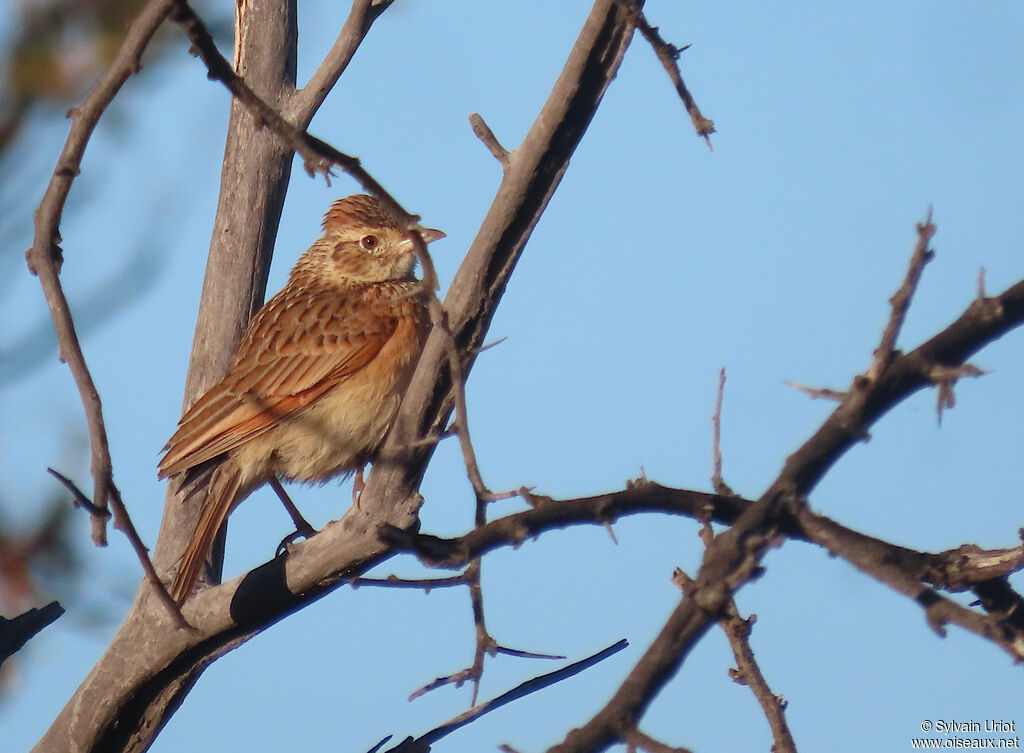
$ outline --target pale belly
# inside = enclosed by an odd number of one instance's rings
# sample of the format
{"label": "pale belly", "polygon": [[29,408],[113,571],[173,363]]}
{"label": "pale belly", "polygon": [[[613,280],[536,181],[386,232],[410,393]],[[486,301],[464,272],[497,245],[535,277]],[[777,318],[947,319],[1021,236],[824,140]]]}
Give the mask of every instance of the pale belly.
{"label": "pale belly", "polygon": [[[305,482],[324,482],[340,474],[354,471],[370,460],[385,438],[409,383],[421,349],[421,337],[414,326],[403,327],[367,366],[328,392],[309,408],[281,422],[256,442],[251,442],[236,449],[235,456],[244,469],[268,468],[281,479]],[[257,484],[266,479],[253,479]]]}

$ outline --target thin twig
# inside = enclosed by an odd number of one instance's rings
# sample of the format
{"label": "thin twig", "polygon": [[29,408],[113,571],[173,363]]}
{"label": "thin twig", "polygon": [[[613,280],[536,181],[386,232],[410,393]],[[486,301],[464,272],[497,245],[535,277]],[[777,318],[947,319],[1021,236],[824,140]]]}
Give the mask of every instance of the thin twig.
{"label": "thin twig", "polygon": [[[127,79],[141,68],[141,55],[171,9],[171,0],[151,0],[130,25],[120,48],[104,75],[79,106],[69,111],[72,121],[71,128],[44,196],[36,212],[33,244],[26,254],[29,270],[39,277],[58,339],[61,360],[68,364],[80,394],[89,427],[93,486],[93,502],[98,510],[105,510],[110,496],[112,465],[100,398],[86,363],[59,277],[62,260],[59,229],[65,204],[74,179],[80,173],[80,164],[91,136],[101,116]],[[104,546],[107,541],[104,515],[94,514],[92,518],[92,539],[97,546]]]}
{"label": "thin twig", "polygon": [[735,493],[724,480],[722,473],[723,460],[720,446],[721,440],[721,417],[726,379],[726,370],[724,366],[720,371],[715,410],[712,418],[713,432],[713,463],[712,486],[716,493],[723,495],[731,495]]}
{"label": "thin twig", "polygon": [[305,86],[295,93],[284,109],[284,115],[287,120],[298,124],[305,130],[312,117],[348,66],[373,23],[392,4],[393,0],[354,0],[350,13],[333,45]]}
{"label": "thin twig", "polygon": [[428,294],[428,307],[433,327],[442,333],[449,369],[451,373],[452,389],[455,411],[454,427],[459,440],[468,477],[478,500],[494,501],[495,497],[483,481],[469,431],[467,402],[465,391],[466,376],[458,346],[449,325],[447,312],[436,291],[439,287],[436,269],[428,249],[418,232],[412,230],[411,236],[423,270],[422,287]]}
{"label": "thin twig", "polygon": [[[168,610],[178,627],[193,632],[198,632],[184,617],[178,603],[172,598],[165,585],[158,575],[148,553],[148,549],[142,541],[127,511],[118,488],[111,479],[109,502],[113,511],[114,527],[125,535],[142,566],[146,579],[153,587],[159,600]],[[95,506],[71,480],[52,468],[47,468],[48,472],[56,478],[75,498],[75,505],[91,511]],[[108,518],[111,513],[105,511]]]}
{"label": "thin twig", "polygon": [[796,746],[785,716],[786,703],[781,696],[776,695],[768,685],[752,651],[749,641],[752,626],[756,620],[756,616],[752,615],[746,620],[739,615],[735,603],[731,603],[726,618],[719,622],[728,639],[737,663],[736,669],[730,670],[730,675],[735,682],[749,686],[763,710],[774,737],[773,753],[796,753]]}
{"label": "thin twig", "polygon": [[698,136],[704,138],[709,149],[713,151],[710,135],[716,132],[713,121],[702,114],[694,99],[683,81],[678,61],[682,52],[688,49],[689,45],[679,48],[663,39],[658,28],[651,25],[647,20],[642,10],[630,0],[614,0],[623,8],[633,16],[634,23],[651,46],[668,74],[688,113]]}
{"label": "thin twig", "polygon": [[356,577],[351,580],[350,584],[354,590],[364,586],[403,589],[413,589],[422,590],[428,594],[435,588],[445,588],[468,585],[465,575],[460,574],[444,578],[403,579],[395,575],[390,575],[385,579]]}
{"label": "thin twig", "polygon": [[408,212],[362,167],[358,158],[343,153],[288,121],[254,92],[235,72],[231,64],[219,52],[207,28],[186,0],[170,0],[173,6],[172,19],[182,26],[193,45],[193,49],[205,63],[209,78],[220,81],[251,114],[258,123],[267,127],[302,158],[308,175],[322,174],[329,181],[332,167],[337,167],[350,175],[369,193],[381,200],[400,226],[411,232],[419,230],[419,217]]}
{"label": "thin twig", "polygon": [[934,254],[929,245],[938,228],[932,223],[932,211],[930,207],[924,223],[918,223],[917,228],[918,239],[913,252],[904,281],[898,290],[890,299],[892,311],[882,336],[881,342],[874,354],[874,359],[865,376],[870,383],[876,382],[893,357],[897,340],[905,318],[925,265],[933,258]]}
{"label": "thin twig", "polygon": [[[93,676],[117,673],[118,684],[101,705],[89,702],[94,683],[81,686],[46,733],[39,747],[63,749],[72,736],[88,749],[111,730],[132,731],[136,745],[149,744],[184,692],[207,666],[272,624],[344,584],[349,578],[393,553],[378,537],[376,526],[332,525],[291,554],[194,597],[194,612],[204,631],[202,636],[185,642],[148,618],[149,610],[135,609],[129,614],[138,632],[121,631],[96,666]],[[584,24],[562,70],[521,145],[449,289],[446,303],[452,328],[471,364],[528,240],[617,72],[634,30],[607,0],[598,0]],[[415,491],[432,450],[402,450],[407,443],[445,428],[451,413],[449,374],[439,336],[428,341],[383,450],[384,457],[395,457],[398,462],[380,464],[369,477],[364,499],[380,504],[380,519],[400,527],[414,524],[422,499]],[[123,662],[141,640],[149,649],[134,662]],[[282,566],[287,589],[280,588]]]}
{"label": "thin twig", "polygon": [[576,675],[594,665],[626,648],[629,644],[624,638],[614,644],[586,658],[571,664],[561,669],[535,677],[492,699],[468,710],[442,725],[421,736],[418,740],[432,745],[450,733],[468,724],[481,716],[509,703]]}

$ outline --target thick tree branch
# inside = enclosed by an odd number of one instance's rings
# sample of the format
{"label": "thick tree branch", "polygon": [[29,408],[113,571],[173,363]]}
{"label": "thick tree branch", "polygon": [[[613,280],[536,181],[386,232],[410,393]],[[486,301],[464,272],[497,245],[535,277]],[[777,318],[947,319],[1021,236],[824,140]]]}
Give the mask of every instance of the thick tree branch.
{"label": "thick tree branch", "polygon": [[301,90],[297,91],[285,107],[283,113],[286,120],[294,124],[301,130],[305,130],[316,112],[349,64],[375,20],[392,4],[393,0],[354,0],[351,10],[334,44],[308,82]]}
{"label": "thick tree branch", "polygon": [[[419,499],[416,488],[434,446],[418,440],[442,435],[450,412],[450,375],[441,333],[434,332],[428,342],[383,454],[363,493],[361,510],[351,509],[342,520],[248,575],[200,592],[187,603],[184,616],[201,631],[197,636],[175,629],[146,586],[141,587],[132,610],[107,651],[35,750],[66,752],[72,739],[76,750],[143,751],[207,665],[279,619],[322,596],[391,554],[376,532],[382,520],[402,529],[415,525]],[[445,304],[451,328],[469,370],[512,271],[617,69],[634,30],[611,0],[597,1],[546,104],[512,159],[492,207],[451,286]],[[262,296],[263,270],[279,214],[279,194],[249,186],[254,176],[264,185],[279,185],[281,172],[255,176],[233,172],[242,150],[260,150],[262,157],[285,169],[291,150],[279,148],[277,135],[261,134],[246,114],[251,127],[236,140],[230,135],[223,179],[222,203],[229,200],[242,218],[259,209],[270,219],[228,227],[235,232],[257,227],[261,240],[252,247],[228,248],[225,241],[233,236],[226,228],[215,228],[208,279],[238,279],[239,267],[249,260],[248,292],[219,293],[215,300],[232,307],[216,332],[241,331],[242,309]],[[200,322],[186,402],[221,372],[233,342],[229,338],[201,339],[207,325]],[[169,566],[183,546],[179,535],[189,527],[173,497],[166,508],[155,560]],[[267,33],[291,34],[288,22],[255,16],[251,9],[246,23]],[[204,304],[203,322],[219,314],[217,307]],[[249,63],[243,49],[242,68],[264,59],[254,54]],[[233,107],[233,124],[238,116],[240,105]]]}
{"label": "thick tree branch", "polygon": [[[928,373],[935,365],[961,366],[971,354],[1024,321],[1024,281],[995,298],[976,300],[954,324],[907,355],[895,355],[875,379],[856,378],[848,396],[819,430],[788,459],[776,481],[757,502],[747,508],[730,529],[718,535],[708,546],[697,578],[650,647],[608,703],[587,724],[570,732],[563,743],[550,749],[559,753],[603,750],[622,739],[625,732],[634,727],[660,689],[674,676],[695,644],[715,621],[721,618],[734,592],[760,572],[760,561],[768,547],[779,540],[780,520],[805,508],[804,500],[828,470],[885,413],[908,396],[930,383]],[[1024,641],[1004,624],[965,610],[961,613],[954,602],[935,598],[934,592],[916,594],[934,628],[950,620],[992,640],[1017,659],[1024,658]]]}

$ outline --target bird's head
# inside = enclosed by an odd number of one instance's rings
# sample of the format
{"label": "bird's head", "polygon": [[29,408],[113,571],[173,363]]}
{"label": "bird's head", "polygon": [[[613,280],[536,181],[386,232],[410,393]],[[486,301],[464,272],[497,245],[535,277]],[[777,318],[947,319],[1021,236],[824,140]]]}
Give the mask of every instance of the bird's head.
{"label": "bird's head", "polygon": [[[342,284],[382,282],[392,280],[411,280],[417,259],[413,241],[395,222],[379,200],[369,195],[355,195],[334,201],[323,220],[323,235],[296,265],[296,271],[312,271],[328,281]],[[420,233],[426,243],[445,237],[442,231],[424,228]]]}

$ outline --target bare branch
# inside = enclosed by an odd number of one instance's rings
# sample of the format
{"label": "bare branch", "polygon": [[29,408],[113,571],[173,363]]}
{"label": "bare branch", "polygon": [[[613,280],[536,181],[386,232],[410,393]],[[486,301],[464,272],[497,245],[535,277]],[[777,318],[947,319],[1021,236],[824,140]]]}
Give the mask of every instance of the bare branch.
{"label": "bare branch", "polygon": [[303,159],[308,175],[322,174],[329,181],[332,167],[338,167],[350,175],[367,191],[381,200],[401,226],[412,232],[418,232],[419,217],[408,212],[385,190],[381,184],[362,167],[358,158],[343,153],[291,123],[256,94],[234,70],[232,66],[219,52],[207,28],[186,0],[172,0],[173,8],[172,19],[181,25],[192,42],[194,50],[207,66],[209,77],[224,84],[238,101],[248,109],[259,124],[267,127]]}
{"label": "bare branch", "polygon": [[724,366],[720,371],[715,411],[712,418],[713,434],[713,464],[712,487],[719,495],[731,495],[735,493],[724,480],[722,473],[722,457],[720,445],[721,441],[721,417],[726,379],[726,371]]}
{"label": "bare branch", "polygon": [[[979,567],[977,563],[1019,569],[1024,563],[1020,553],[1008,558],[1006,550],[979,555],[972,547],[962,547],[972,553],[970,557],[958,557],[952,552],[935,555],[917,555],[928,562],[923,571],[916,572],[906,566],[911,558],[890,557],[886,550],[893,545],[879,546],[874,542],[856,541],[862,535],[838,531],[832,521],[803,510],[798,513],[798,519],[812,541],[841,556],[863,572],[914,600],[924,608],[928,624],[941,636],[945,636],[944,625],[954,624],[996,644],[1018,661],[1024,660],[1024,629],[1008,619],[1008,615],[994,613],[986,615],[968,609],[925,586],[922,582],[931,582],[959,590],[972,581],[978,586],[983,586],[992,580],[985,577],[985,566]],[[946,585],[955,579],[955,586]]]}
{"label": "bare branch", "polygon": [[[125,38],[109,68],[81,105],[70,111],[72,126],[44,196],[36,212],[33,246],[25,253],[30,271],[39,277],[58,339],[61,360],[68,364],[79,390],[89,426],[93,488],[93,502],[98,510],[106,510],[111,488],[112,466],[100,398],[86,363],[59,278],[62,257],[59,228],[65,204],[73,181],[80,171],[80,164],[91,135],[104,111],[130,76],[140,70],[142,53],[171,10],[171,0],[151,0],[129,27]],[[105,516],[95,513],[92,517],[92,537],[95,545],[106,545]]]}
{"label": "bare branch", "polygon": [[307,128],[313,116],[351,61],[374,21],[392,4],[393,0],[354,0],[351,10],[334,44],[306,85],[294,95],[285,108],[283,117],[303,130]]}
{"label": "bare branch", "polygon": [[[167,608],[178,627],[191,631],[196,630],[183,616],[177,603],[170,595],[157,573],[148,553],[148,549],[142,541],[124,505],[118,488],[111,479],[109,502],[113,510],[114,526],[125,535],[142,566],[146,579],[152,586],[162,604]],[[74,497],[74,504],[87,510],[94,516],[110,517],[110,512],[98,509],[81,491],[72,481],[52,468],[47,468],[48,472],[56,478]]]}
{"label": "bare branch", "polygon": [[669,43],[662,38],[657,27],[651,26],[641,9],[630,0],[615,0],[632,15],[637,27],[653,49],[669,76],[690,116],[697,135],[704,138],[709,149],[713,150],[709,135],[716,132],[713,121],[702,114],[682,78],[678,63],[681,53],[687,49],[689,45],[679,48]]}
{"label": "bare branch", "polygon": [[464,574],[444,578],[424,579],[404,579],[392,574],[385,579],[371,578],[353,578],[349,584],[355,589],[365,586],[404,589],[419,589],[427,593],[436,588],[445,588],[468,585]]}
{"label": "bare branch", "polygon": [[555,671],[538,676],[521,684],[501,695],[469,710],[420,737],[417,741],[433,744],[450,733],[468,724],[481,716],[509,703],[574,676],[626,648],[629,644],[624,638],[614,644],[586,658]]}
{"label": "bare branch", "polygon": [[733,602],[726,617],[719,623],[728,638],[737,663],[736,669],[730,671],[730,675],[734,681],[750,687],[764,712],[774,737],[773,753],[796,753],[796,747],[785,716],[786,701],[771,691],[761,671],[749,643],[751,629],[756,620],[755,614],[745,620],[739,614]]}
{"label": "bare branch", "polygon": [[937,229],[932,222],[932,211],[930,207],[925,222],[917,225],[918,240],[914,249],[903,284],[890,300],[892,311],[873,361],[865,376],[869,381],[876,382],[893,356],[898,337],[911,301],[918,284],[925,265],[935,254],[928,246]]}
{"label": "bare branch", "polygon": [[[451,410],[449,372],[442,333],[434,332],[427,343],[395,423],[361,498],[363,510],[349,509],[342,521],[252,572],[196,594],[185,606],[186,617],[202,631],[198,637],[171,630],[162,609],[154,609],[144,593],[112,643],[38,745],[38,750],[65,750],[72,726],[76,740],[90,740],[108,750],[123,750],[129,741],[149,740],[206,666],[271,624],[386,559],[393,552],[376,535],[382,521],[401,529],[413,526],[421,499],[416,490],[434,445],[412,445],[424,436],[438,436],[447,425]],[[519,257],[614,76],[631,39],[633,27],[611,0],[597,0],[547,101],[528,132],[445,299],[449,323],[468,372]],[[97,701],[94,679],[112,674],[119,678],[119,692]],[[130,648],[140,643],[148,647],[144,661]],[[167,558],[175,556],[172,545],[164,544]]]}
{"label": "bare branch", "polygon": [[[622,720],[638,721],[661,688],[675,675],[691,649],[707,631],[712,622],[721,618],[733,594],[760,571],[760,562],[768,548],[778,542],[781,520],[806,513],[805,499],[830,467],[884,414],[910,394],[928,385],[927,371],[935,364],[960,365],[983,345],[1024,321],[1024,281],[997,297],[974,302],[956,323],[905,356],[892,353],[886,368],[880,368],[876,379],[856,378],[849,395],[808,441],[789,457],[780,475],[760,499],[745,509],[731,528],[717,536],[708,548],[694,583],[645,653],[604,708],[582,726],[570,732],[563,743],[552,748],[551,753],[598,750],[620,740],[628,728]],[[938,631],[945,622],[954,622],[996,643],[1016,659],[1024,658],[1024,634],[997,617],[979,615],[939,596],[912,579],[899,588],[924,606],[929,623]],[[925,248],[930,237],[922,227],[922,241]]]}

